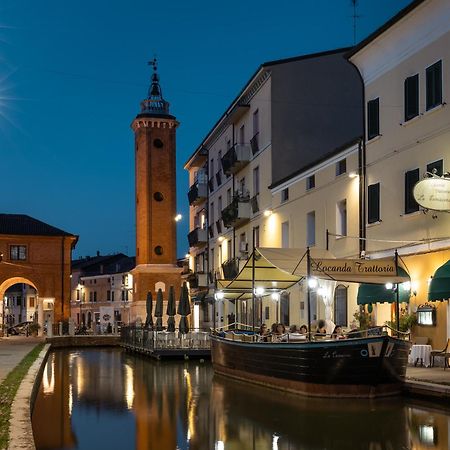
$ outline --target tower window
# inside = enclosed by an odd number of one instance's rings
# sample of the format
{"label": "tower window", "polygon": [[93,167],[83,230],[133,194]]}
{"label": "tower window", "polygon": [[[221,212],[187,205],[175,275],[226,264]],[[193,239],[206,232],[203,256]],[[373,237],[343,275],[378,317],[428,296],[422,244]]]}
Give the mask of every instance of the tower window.
{"label": "tower window", "polygon": [[160,192],[155,192],[153,196],[155,201],[161,202],[164,198],[163,194]]}
{"label": "tower window", "polygon": [[154,147],[159,148],[163,148],[164,144],[162,140],[158,138],[153,141],[153,143]]}
{"label": "tower window", "polygon": [[163,254],[163,247],[161,246],[156,246],[154,249],[155,254],[160,256],[161,255]]}

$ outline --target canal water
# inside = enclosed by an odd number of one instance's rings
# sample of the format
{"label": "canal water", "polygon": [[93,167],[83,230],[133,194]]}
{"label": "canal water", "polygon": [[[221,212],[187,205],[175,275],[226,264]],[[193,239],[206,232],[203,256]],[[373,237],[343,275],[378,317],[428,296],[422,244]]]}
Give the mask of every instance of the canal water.
{"label": "canal water", "polygon": [[126,353],[119,349],[85,349],[81,350],[58,350],[50,354],[43,375],[33,414],[33,428],[37,449],[126,450],[130,449],[173,450],[284,450],[346,449],[389,450],[414,449],[448,449],[450,441],[450,413],[432,404],[400,398],[373,400],[309,399],[214,376],[209,362],[155,361]]}

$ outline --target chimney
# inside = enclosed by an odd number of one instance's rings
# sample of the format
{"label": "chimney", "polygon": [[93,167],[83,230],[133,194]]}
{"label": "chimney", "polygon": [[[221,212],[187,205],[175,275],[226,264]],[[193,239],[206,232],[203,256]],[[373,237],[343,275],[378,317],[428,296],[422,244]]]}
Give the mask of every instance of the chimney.
{"label": "chimney", "polygon": [[100,256],[100,252],[101,251],[97,250],[96,255],[98,258]]}

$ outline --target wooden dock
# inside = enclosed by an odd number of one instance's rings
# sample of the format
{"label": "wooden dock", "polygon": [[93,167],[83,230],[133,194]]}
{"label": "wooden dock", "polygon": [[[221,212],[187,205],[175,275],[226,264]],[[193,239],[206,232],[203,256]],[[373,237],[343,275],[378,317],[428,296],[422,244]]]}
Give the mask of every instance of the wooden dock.
{"label": "wooden dock", "polygon": [[161,331],[152,331],[144,329],[140,327],[122,327],[121,334],[120,344],[125,350],[138,353],[152,357],[156,359],[169,358],[181,358],[185,359],[198,358],[203,359],[210,358],[210,347],[209,332],[193,331],[183,334],[177,331],[173,332]]}

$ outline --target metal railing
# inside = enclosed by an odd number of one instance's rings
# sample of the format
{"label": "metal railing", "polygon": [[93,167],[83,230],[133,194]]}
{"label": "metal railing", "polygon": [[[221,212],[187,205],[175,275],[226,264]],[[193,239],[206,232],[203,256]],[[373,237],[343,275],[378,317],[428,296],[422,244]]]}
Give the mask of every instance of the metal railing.
{"label": "metal railing", "polygon": [[410,340],[411,335],[410,331],[404,332],[396,330],[388,325],[372,327],[372,328],[360,330],[352,330],[338,334],[331,334],[311,332],[302,334],[298,333],[291,333],[287,332],[279,334],[269,332],[263,335],[260,334],[256,331],[251,331],[252,326],[240,323],[236,323],[216,328],[211,330],[212,334],[224,337],[225,339],[249,342],[287,343],[292,342],[298,343],[312,341],[319,341],[362,338],[375,338],[381,336],[390,336],[405,340]]}
{"label": "metal railing", "polygon": [[198,350],[210,348],[210,344],[209,333],[204,331],[191,331],[187,333],[162,331],[153,331],[137,326],[124,326],[121,330],[121,343],[132,348],[151,351],[173,349],[171,350],[184,349]]}

